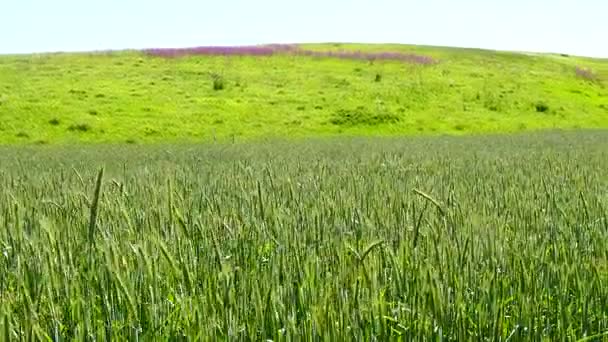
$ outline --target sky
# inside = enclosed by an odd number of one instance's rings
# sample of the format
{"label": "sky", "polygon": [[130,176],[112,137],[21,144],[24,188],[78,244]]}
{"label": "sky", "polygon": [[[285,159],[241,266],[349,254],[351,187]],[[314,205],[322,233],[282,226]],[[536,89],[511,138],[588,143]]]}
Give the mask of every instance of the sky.
{"label": "sky", "polygon": [[211,45],[247,45],[273,43],[348,42],[375,43],[395,43],[483,48],[489,49],[539,52],[555,52],[597,57],[608,57],[608,0],[336,0],[261,0],[255,1],[233,0],[4,0],[0,7],[0,54],[15,53],[180,47]]}

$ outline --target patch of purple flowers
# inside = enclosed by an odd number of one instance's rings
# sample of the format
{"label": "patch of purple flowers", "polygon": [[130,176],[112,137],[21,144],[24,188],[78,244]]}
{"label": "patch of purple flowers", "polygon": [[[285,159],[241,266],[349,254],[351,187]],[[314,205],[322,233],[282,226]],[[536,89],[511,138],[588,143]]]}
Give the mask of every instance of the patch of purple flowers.
{"label": "patch of purple flowers", "polygon": [[206,46],[187,48],[162,48],[145,50],[145,52],[151,55],[163,57],[178,57],[192,55],[202,55],[247,56],[269,56],[277,53],[293,51],[298,48],[294,45],[265,45],[261,46],[232,46],[228,47],[212,46]]}
{"label": "patch of purple flowers", "polygon": [[296,52],[300,55],[316,57],[325,57],[345,59],[374,61],[375,60],[393,60],[407,62],[415,64],[433,64],[436,62],[432,57],[420,55],[396,52],[373,52],[351,51],[341,50],[343,51],[323,51],[299,50]]}
{"label": "patch of purple flowers", "polygon": [[586,80],[593,81],[595,81],[597,78],[596,74],[590,69],[577,66],[575,69],[575,72],[577,76]]}
{"label": "patch of purple flowers", "polygon": [[323,51],[302,49],[296,45],[272,44],[274,45],[246,46],[220,47],[213,46],[173,49],[150,49],[143,51],[153,56],[166,57],[179,57],[193,55],[235,56],[270,56],[278,54],[287,54],[323,58],[333,58],[374,61],[375,60],[393,60],[425,65],[437,63],[435,59],[429,56],[397,52],[373,52],[351,51],[344,50],[340,51]]}

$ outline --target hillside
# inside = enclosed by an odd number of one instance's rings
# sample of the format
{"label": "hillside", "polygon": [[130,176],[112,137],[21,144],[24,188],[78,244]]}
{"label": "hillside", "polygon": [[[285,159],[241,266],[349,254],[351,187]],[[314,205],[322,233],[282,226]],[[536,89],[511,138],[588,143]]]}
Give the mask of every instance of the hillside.
{"label": "hillside", "polygon": [[[490,133],[545,129],[608,128],[608,61],[561,55],[522,54],[479,50],[396,45],[325,44],[301,46],[308,51],[324,51],[324,55],[282,53],[252,56],[187,55],[178,57],[166,57],[133,51],[95,53],[0,56],[0,144],[26,143],[131,142],[242,140],[272,137],[296,137],[351,135],[416,135]],[[402,54],[432,59],[433,63],[423,63],[415,59],[381,58],[374,60],[341,57],[347,51]]]}

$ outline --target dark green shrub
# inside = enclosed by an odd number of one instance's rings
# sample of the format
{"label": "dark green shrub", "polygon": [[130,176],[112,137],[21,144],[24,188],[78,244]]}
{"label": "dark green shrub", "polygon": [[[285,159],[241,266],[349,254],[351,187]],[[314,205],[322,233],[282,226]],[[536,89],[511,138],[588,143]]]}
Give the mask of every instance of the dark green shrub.
{"label": "dark green shrub", "polygon": [[456,124],[454,127],[455,130],[460,131],[464,131],[466,129],[466,125],[462,124]]}
{"label": "dark green shrub", "polygon": [[536,112],[540,113],[544,113],[549,111],[549,106],[544,102],[540,101],[535,104],[535,108]]}
{"label": "dark green shrub", "polygon": [[361,106],[360,106],[355,109],[350,110],[342,109],[335,112],[329,122],[335,125],[349,126],[362,125],[367,125],[372,126],[399,122],[400,118],[396,115],[386,112],[372,112]]}
{"label": "dark green shrub", "polygon": [[86,132],[90,130],[91,130],[91,126],[87,124],[83,123],[79,124],[74,124],[69,126],[68,129],[70,131],[75,131]]}
{"label": "dark green shrub", "polygon": [[217,91],[224,90],[225,88],[225,81],[223,76],[219,74],[212,74],[213,86],[213,90]]}

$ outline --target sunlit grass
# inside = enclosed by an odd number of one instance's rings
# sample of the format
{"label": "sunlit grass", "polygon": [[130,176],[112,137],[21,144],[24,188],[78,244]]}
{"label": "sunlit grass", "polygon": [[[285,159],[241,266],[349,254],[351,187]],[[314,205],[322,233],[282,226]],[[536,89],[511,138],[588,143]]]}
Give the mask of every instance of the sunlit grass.
{"label": "sunlit grass", "polygon": [[33,144],[186,142],[247,141],[269,138],[298,138],[340,136],[381,136],[501,133],[548,129],[607,128],[608,124],[608,63],[604,60],[548,55],[532,55],[476,50],[390,45],[329,44],[325,45],[306,45],[302,48],[340,56],[348,51],[381,56],[384,51],[432,59],[437,62],[423,65],[406,61],[355,59],[281,54],[273,56],[194,56],[179,58],[162,58],[136,52],[0,56],[0,144]]}

